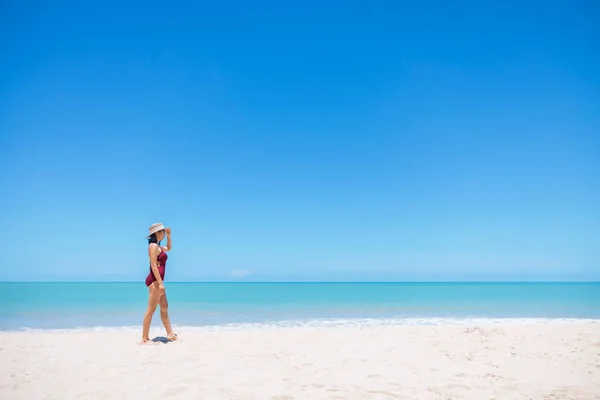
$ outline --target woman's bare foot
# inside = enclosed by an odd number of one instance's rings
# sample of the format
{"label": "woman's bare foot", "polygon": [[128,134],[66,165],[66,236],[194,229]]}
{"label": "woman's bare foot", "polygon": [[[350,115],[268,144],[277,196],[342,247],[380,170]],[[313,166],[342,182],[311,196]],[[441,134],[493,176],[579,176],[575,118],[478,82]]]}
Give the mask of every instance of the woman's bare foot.
{"label": "woman's bare foot", "polygon": [[143,344],[150,345],[154,344],[154,342],[149,339],[142,339],[140,343],[140,344],[145,345]]}
{"label": "woman's bare foot", "polygon": [[167,339],[169,341],[173,341],[177,340],[177,334],[173,333],[169,335],[168,334]]}

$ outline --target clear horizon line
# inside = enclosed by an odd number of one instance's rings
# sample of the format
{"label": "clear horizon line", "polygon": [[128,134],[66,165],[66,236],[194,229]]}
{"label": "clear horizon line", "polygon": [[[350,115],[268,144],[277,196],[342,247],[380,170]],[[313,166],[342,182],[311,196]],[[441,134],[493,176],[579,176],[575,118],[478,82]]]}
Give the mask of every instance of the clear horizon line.
{"label": "clear horizon line", "polygon": [[[276,280],[272,281],[233,280],[232,280],[200,280],[196,281],[175,281],[165,282],[168,284],[175,283],[179,284],[196,283],[221,283],[252,284],[273,284],[282,283],[305,284],[317,284],[321,283],[342,284],[355,284],[368,283],[391,284],[416,283],[454,283],[458,284],[465,283],[546,283],[600,283],[600,281],[594,280],[585,281],[577,280],[570,281],[570,280],[502,280],[495,281],[485,280],[450,280],[428,281],[424,280],[388,281],[296,281],[280,281]],[[144,284],[144,282],[135,280],[127,281],[66,281],[61,280],[53,281],[24,281],[0,281],[2,283],[8,284],[13,283],[66,283],[73,284],[84,283],[88,284],[99,283],[137,283]]]}

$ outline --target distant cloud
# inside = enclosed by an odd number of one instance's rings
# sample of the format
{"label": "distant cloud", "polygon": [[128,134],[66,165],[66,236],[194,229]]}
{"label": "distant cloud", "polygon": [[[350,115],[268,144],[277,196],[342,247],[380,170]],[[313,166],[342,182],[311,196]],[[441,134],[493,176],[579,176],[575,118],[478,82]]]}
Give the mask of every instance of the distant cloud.
{"label": "distant cloud", "polygon": [[252,271],[239,269],[235,269],[231,271],[230,271],[229,275],[232,277],[237,278],[242,278],[252,274]]}

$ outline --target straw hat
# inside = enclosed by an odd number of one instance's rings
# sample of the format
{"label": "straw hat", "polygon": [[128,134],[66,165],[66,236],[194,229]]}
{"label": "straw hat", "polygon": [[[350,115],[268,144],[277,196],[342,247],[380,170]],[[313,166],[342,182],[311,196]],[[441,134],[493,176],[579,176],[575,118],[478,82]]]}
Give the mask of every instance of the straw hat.
{"label": "straw hat", "polygon": [[148,238],[153,234],[157,232],[165,229],[164,225],[161,223],[153,223],[149,228],[149,233],[147,237]]}

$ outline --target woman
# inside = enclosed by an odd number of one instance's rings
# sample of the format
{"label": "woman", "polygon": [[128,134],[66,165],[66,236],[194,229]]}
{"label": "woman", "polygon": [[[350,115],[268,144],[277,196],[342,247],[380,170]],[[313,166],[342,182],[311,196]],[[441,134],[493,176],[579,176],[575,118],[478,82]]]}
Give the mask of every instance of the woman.
{"label": "woman", "polygon": [[[163,280],[164,280],[166,263],[168,257],[167,252],[171,250],[171,228],[166,228],[160,223],[155,223],[149,229],[148,244],[148,252],[150,260],[150,271],[146,279],[146,285],[149,289],[149,293],[148,308],[144,317],[143,326],[142,343],[150,343],[149,332],[152,318],[157,306],[160,305],[160,313],[162,322],[167,332],[167,340],[172,341],[177,339],[177,335],[173,333],[168,314],[168,303]],[[167,239],[167,247],[159,245],[166,235]]]}

